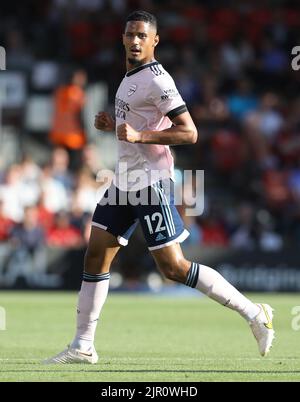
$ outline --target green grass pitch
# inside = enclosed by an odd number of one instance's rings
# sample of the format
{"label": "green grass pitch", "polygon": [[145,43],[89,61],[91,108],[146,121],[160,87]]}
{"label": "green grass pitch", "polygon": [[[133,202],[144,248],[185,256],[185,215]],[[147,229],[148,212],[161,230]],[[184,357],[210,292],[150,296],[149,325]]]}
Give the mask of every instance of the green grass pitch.
{"label": "green grass pitch", "polygon": [[6,330],[0,330],[0,381],[52,381],[123,382],[127,381],[150,382],[155,381],[190,382],[213,381],[300,381],[300,329],[292,328],[292,322],[299,325],[300,320],[292,314],[292,308],[300,304],[299,295],[288,294],[250,294],[252,300],[271,304],[275,310],[274,324],[276,337],[271,353],[265,358],[260,357],[255,340],[247,324],[238,314],[219,305],[204,297],[168,297],[134,294],[119,294],[111,293],[103,310],[96,337],[96,346],[100,359],[97,365],[42,365],[42,360],[62,350],[73,337],[75,324],[77,296],[76,292],[0,292],[0,306],[4,307],[6,312]]}

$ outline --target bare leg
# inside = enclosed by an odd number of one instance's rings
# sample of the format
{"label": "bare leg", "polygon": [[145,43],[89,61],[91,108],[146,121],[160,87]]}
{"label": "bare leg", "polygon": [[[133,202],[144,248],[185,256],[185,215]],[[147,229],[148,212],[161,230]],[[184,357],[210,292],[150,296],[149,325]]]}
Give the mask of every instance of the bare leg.
{"label": "bare leg", "polygon": [[240,313],[245,319],[250,320],[254,318],[259,312],[259,307],[244,296],[216,271],[209,267],[193,262],[187,260],[183,255],[181,248],[179,244],[174,244],[151,252],[160,270],[167,278],[187,285],[195,288],[202,292],[212,299],[223,305],[228,307]]}
{"label": "bare leg", "polygon": [[91,233],[84,261],[84,271],[93,274],[99,274],[109,272],[111,264],[113,260],[120,248],[119,244],[117,240],[114,236],[102,229],[92,226]]}

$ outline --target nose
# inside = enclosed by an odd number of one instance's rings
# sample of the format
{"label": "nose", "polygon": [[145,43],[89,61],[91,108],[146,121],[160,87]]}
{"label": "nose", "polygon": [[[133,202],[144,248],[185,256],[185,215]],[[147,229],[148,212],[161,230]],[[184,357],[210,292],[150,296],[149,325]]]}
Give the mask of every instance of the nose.
{"label": "nose", "polygon": [[132,39],[132,43],[135,44],[139,44],[139,39],[138,35],[134,35]]}

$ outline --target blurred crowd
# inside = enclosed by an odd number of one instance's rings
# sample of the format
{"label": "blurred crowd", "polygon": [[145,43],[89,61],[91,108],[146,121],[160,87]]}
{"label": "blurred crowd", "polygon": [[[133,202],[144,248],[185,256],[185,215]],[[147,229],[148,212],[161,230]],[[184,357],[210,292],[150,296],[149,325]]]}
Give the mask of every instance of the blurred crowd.
{"label": "blurred crowd", "polygon": [[[135,9],[144,9],[158,16],[160,43],[157,49],[157,58],[172,75],[200,131],[197,145],[173,148],[179,175],[184,169],[203,169],[205,173],[205,209],[201,216],[189,217],[184,214],[184,208],[179,208],[191,235],[185,244],[226,247],[230,246],[247,250],[277,251],[285,247],[300,245],[300,73],[291,68],[291,49],[300,43],[300,9],[298,1],[232,1],[212,0],[208,1],[176,0],[44,0],[21,1],[16,9],[13,2],[6,2],[1,7],[0,42],[6,49],[8,70],[22,71],[26,75],[29,92],[55,92],[60,84],[61,72],[66,66],[78,66],[87,74],[88,82],[106,81],[109,90],[107,110],[113,110],[115,91],[125,72],[124,56],[121,39],[126,15]],[[98,185],[95,179],[101,165],[95,144],[82,141],[75,159],[76,169],[72,164],[74,154],[68,145],[55,140],[50,136],[44,144],[52,147],[48,163],[41,167],[35,160],[34,155],[23,155],[21,160],[0,171],[0,241],[26,244],[28,251],[41,243],[56,247],[80,247],[85,244],[89,235],[91,215],[96,205]]]}

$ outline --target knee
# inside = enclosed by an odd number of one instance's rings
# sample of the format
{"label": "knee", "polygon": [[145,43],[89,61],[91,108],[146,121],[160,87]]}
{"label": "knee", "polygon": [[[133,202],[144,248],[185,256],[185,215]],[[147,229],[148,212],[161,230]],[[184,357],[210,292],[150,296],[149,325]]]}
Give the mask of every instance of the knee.
{"label": "knee", "polygon": [[183,259],[176,259],[178,260],[164,261],[159,263],[159,268],[163,274],[167,279],[182,283],[185,283],[186,278],[185,265],[185,260]]}
{"label": "knee", "polygon": [[97,274],[99,270],[102,266],[104,262],[104,258],[103,253],[100,252],[98,248],[88,247],[85,254],[84,259],[84,267],[85,271],[89,272],[90,271],[95,271]]}
{"label": "knee", "polygon": [[101,260],[101,255],[100,251],[96,247],[92,247],[89,245],[86,251],[85,255],[85,259],[86,261],[93,260],[97,259],[98,261]]}

